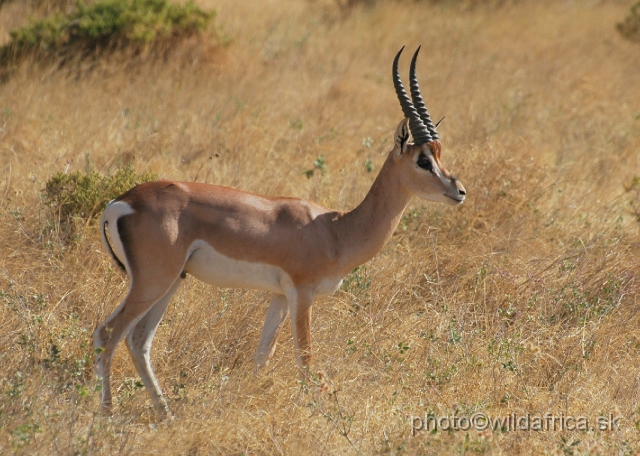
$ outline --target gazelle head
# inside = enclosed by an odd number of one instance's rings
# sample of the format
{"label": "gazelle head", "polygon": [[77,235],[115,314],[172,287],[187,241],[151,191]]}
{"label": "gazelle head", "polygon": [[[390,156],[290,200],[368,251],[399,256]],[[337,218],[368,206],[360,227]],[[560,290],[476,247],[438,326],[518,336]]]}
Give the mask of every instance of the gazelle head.
{"label": "gazelle head", "polygon": [[[395,89],[405,117],[396,130],[393,157],[397,165],[406,168],[401,171],[403,176],[403,185],[413,194],[430,201],[446,203],[452,205],[459,205],[465,200],[466,192],[463,185],[445,169],[440,160],[442,146],[436,129],[439,124],[433,124],[421,95],[415,72],[415,66],[420,47],[416,51],[411,62],[410,73],[410,82],[411,100],[408,96],[403,86],[398,69],[398,61],[404,47],[396,55],[393,64],[393,78]],[[409,142],[409,133],[413,138],[413,143]]]}

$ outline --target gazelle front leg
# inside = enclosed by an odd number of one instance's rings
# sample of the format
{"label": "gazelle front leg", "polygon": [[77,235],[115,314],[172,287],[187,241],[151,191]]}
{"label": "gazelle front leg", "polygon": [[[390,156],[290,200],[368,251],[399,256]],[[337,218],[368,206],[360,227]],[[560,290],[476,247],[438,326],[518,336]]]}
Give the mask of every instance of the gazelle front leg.
{"label": "gazelle front leg", "polygon": [[314,296],[312,289],[304,287],[296,287],[296,291],[295,296],[289,297],[289,307],[291,316],[292,332],[296,354],[296,360],[299,367],[305,369],[309,367],[312,358],[311,347],[311,338],[310,325],[311,321],[312,307]]}
{"label": "gazelle front leg", "polygon": [[283,294],[272,294],[270,303],[263,328],[262,334],[257,353],[256,360],[256,368],[261,368],[265,367],[271,358],[275,350],[276,343],[284,321],[289,312],[287,300]]}

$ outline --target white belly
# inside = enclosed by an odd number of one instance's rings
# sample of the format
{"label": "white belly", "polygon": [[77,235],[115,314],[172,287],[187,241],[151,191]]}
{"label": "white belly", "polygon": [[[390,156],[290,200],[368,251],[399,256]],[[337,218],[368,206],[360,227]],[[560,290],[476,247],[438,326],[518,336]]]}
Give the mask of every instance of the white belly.
{"label": "white belly", "polygon": [[[200,281],[223,288],[239,288],[260,289],[280,294],[290,295],[295,288],[290,276],[282,269],[273,265],[236,260],[218,252],[210,245],[204,241],[199,240],[194,242],[189,250],[191,253],[184,269]],[[333,293],[342,285],[342,278],[325,278],[320,281],[315,288],[315,296],[325,296]]]}
{"label": "white belly", "polygon": [[189,250],[191,254],[185,266],[185,271],[192,275],[199,280],[212,285],[225,288],[242,288],[261,289],[280,294],[286,293],[283,287],[291,283],[290,277],[281,269],[272,265],[235,260],[220,253],[204,241],[199,240],[194,242]]}
{"label": "white belly", "polygon": [[326,296],[332,294],[342,285],[343,279],[341,278],[333,279],[335,278],[327,278],[322,280],[319,284],[316,289],[316,296]]}

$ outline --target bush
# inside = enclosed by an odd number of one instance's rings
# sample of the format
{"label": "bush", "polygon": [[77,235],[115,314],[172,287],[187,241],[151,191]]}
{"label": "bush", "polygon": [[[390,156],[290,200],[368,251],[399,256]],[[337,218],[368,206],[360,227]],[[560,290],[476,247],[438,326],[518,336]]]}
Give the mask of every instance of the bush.
{"label": "bush", "polygon": [[632,7],[630,13],[625,20],[625,21],[617,24],[617,28],[620,33],[626,38],[632,41],[640,42],[640,2],[636,2]]}
{"label": "bush", "polygon": [[113,50],[125,47],[132,47],[134,51],[139,52],[163,41],[195,35],[203,33],[212,22],[216,12],[203,11],[191,1],[183,5],[173,4],[165,0],[99,0],[89,6],[80,1],[69,15],[57,15],[32,22],[30,26],[11,31],[11,41],[0,50],[0,57],[4,64],[17,60],[26,55],[35,55],[39,57],[81,57],[92,53]]}
{"label": "bush", "polygon": [[78,171],[70,174],[58,172],[48,180],[42,193],[43,200],[46,206],[50,207],[54,213],[54,221],[58,223],[58,230],[66,237],[75,234],[78,222],[86,225],[99,216],[106,206],[107,202],[117,197],[137,184],[158,179],[157,175],[150,172],[136,173],[131,164],[127,164],[112,174],[103,175],[93,170],[82,172]]}

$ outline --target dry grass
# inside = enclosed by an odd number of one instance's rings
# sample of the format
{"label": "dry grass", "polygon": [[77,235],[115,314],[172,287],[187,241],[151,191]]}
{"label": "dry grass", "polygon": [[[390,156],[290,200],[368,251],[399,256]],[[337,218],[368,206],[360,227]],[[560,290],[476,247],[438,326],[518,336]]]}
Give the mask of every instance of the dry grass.
{"label": "dry grass", "polygon": [[[639,299],[640,47],[620,37],[614,26],[629,10],[624,2],[571,1],[523,2],[494,7],[459,8],[451,4],[381,2],[343,16],[329,3],[297,1],[249,2],[203,0],[200,6],[218,9],[218,23],[234,41],[226,49],[202,50],[192,43],[177,47],[169,57],[132,64],[115,59],[81,76],[26,65],[0,89],[0,250],[0,453],[52,454],[57,453],[292,454],[393,453],[631,453],[638,447],[640,336]],[[418,71],[430,110],[437,117],[443,114],[444,164],[467,186],[468,202],[454,209],[414,199],[395,235],[382,252],[349,278],[350,286],[317,303],[312,326],[316,369],[323,370],[337,395],[298,380],[289,330],[285,332],[268,371],[254,377],[252,363],[267,305],[264,292],[213,289],[188,278],[170,307],[156,337],[153,357],[156,373],[178,419],[159,424],[123,346],[115,357],[116,414],[110,419],[100,417],[90,333],[122,300],[128,284],[100,245],[97,229],[90,225],[74,245],[62,245],[39,194],[55,171],[84,169],[87,161],[105,171],[132,160],[136,168],[174,179],[213,182],[271,195],[294,195],[346,210],[361,201],[376,174],[365,171],[369,159],[378,171],[391,146],[393,131],[401,117],[390,79],[391,59],[402,44],[424,44]],[[609,432],[440,432],[411,434],[409,415],[469,415],[477,410],[495,418],[511,414],[622,415],[620,430]],[[14,7],[0,10],[0,36],[7,37],[7,24],[18,24]],[[326,158],[326,174],[303,175],[320,155]]]}

